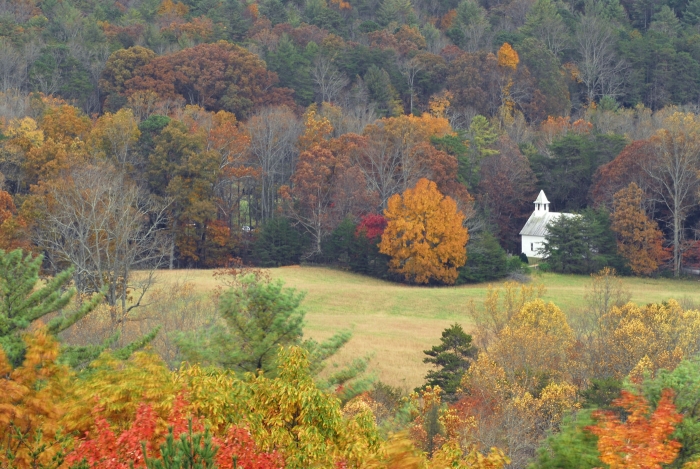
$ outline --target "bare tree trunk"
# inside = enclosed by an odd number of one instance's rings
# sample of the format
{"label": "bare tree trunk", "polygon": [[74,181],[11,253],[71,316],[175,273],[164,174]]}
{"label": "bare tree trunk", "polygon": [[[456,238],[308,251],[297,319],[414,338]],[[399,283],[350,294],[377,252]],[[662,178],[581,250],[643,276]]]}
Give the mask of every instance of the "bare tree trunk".
{"label": "bare tree trunk", "polygon": [[170,239],[169,261],[169,270],[173,270],[174,266],[175,252],[175,238],[174,234],[173,234]]}
{"label": "bare tree trunk", "polygon": [[673,264],[674,276],[680,276],[682,265],[683,224],[689,212],[697,203],[700,184],[700,119],[692,113],[676,112],[664,120],[662,129],[658,131],[654,138],[655,150],[655,157],[646,162],[644,168],[653,183],[651,189],[654,201],[665,207],[670,214],[669,220],[673,234]]}
{"label": "bare tree trunk", "polygon": [[44,188],[47,192],[44,206],[41,207],[43,224],[35,230],[34,241],[49,253],[52,258],[75,266],[76,287],[83,293],[106,290],[106,297],[110,305],[115,306],[120,302],[125,308],[130,284],[130,274],[134,268],[156,269],[163,258],[161,228],[166,222],[166,209],[169,204],[158,204],[144,193],[122,173],[108,163],[101,162],[97,165],[89,165],[68,170],[60,181],[48,181]]}
{"label": "bare tree trunk", "polygon": [[625,62],[617,58],[614,50],[615,38],[611,26],[602,18],[590,14],[582,17],[579,27],[576,33],[576,40],[580,57],[578,64],[580,78],[586,88],[586,95],[589,102],[593,102],[598,98],[606,95],[614,97],[620,94],[624,80],[623,74],[626,69]]}
{"label": "bare tree trunk", "polygon": [[286,184],[294,170],[295,161],[297,155],[296,142],[301,131],[301,126],[295,115],[286,107],[264,108],[254,115],[248,122],[247,129],[250,139],[249,153],[261,171],[261,197],[260,204],[262,221],[265,221],[272,217],[274,210],[276,190],[278,186]]}

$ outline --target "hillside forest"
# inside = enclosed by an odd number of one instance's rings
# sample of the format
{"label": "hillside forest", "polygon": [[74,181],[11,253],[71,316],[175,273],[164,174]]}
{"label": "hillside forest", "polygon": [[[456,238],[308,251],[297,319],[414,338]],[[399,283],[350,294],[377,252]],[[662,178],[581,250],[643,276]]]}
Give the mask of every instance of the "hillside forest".
{"label": "hillside forest", "polygon": [[[0,468],[147,469],[184,468],[304,469],[387,468],[694,468],[700,466],[700,417],[698,413],[700,310],[687,298],[643,305],[632,304],[617,275],[682,277],[700,270],[700,0],[0,0]],[[413,393],[387,385],[367,371],[369,356],[335,367],[330,360],[352,337],[344,330],[321,342],[304,337],[303,294],[272,280],[266,268],[303,263],[326,265],[395,282],[436,287],[510,278],[489,290],[483,303],[464,303],[465,325],[451,325],[424,358],[433,368]],[[519,235],[540,190],[545,190],[553,211],[577,213],[554,222],[537,261],[542,271],[591,275],[588,295],[575,313],[543,301],[544,286],[529,281],[529,258],[520,255]],[[156,288],[157,269],[212,268],[220,286],[213,292],[195,292],[186,284]]]}

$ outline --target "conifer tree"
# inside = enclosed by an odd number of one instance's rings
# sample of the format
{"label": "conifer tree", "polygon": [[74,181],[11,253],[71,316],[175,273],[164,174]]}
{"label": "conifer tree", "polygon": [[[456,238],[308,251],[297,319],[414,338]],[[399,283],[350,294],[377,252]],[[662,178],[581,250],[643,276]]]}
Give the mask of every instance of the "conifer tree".
{"label": "conifer tree", "polygon": [[434,365],[437,369],[429,371],[426,376],[426,384],[432,386],[440,386],[447,396],[456,394],[462,377],[470,365],[469,359],[477,356],[477,348],[472,345],[472,337],[465,333],[461,325],[455,323],[443,331],[440,345],[434,346],[423,353],[429,356],[422,361]]}
{"label": "conifer tree", "polygon": [[[283,347],[299,346],[305,350],[309,357],[312,374],[317,375],[324,369],[326,360],[332,356],[351,339],[351,332],[343,331],[320,343],[312,339],[302,340],[305,312],[299,308],[304,295],[284,286],[281,281],[268,281],[249,274],[236,279],[236,285],[222,295],[219,306],[219,313],[223,321],[204,331],[181,335],[177,340],[184,358],[190,361],[220,366],[240,373],[264,371],[265,376],[275,377],[279,369],[278,356]],[[366,369],[369,358],[359,358],[347,366],[342,367],[317,383],[322,388],[339,390],[339,398],[346,400],[368,389],[373,379],[369,376],[359,377]]]}
{"label": "conifer tree", "polygon": [[[75,289],[66,289],[72,278],[73,268],[61,272],[38,289],[40,267],[44,256],[33,257],[19,249],[10,252],[0,251],[0,344],[14,367],[19,366],[23,360],[25,348],[21,335],[32,322],[49,314],[61,311],[69,302],[75,293]],[[48,332],[55,335],[71,326],[95,307],[102,297],[97,294],[92,300],[84,303],[81,307],[67,315],[60,314],[47,323]]]}
{"label": "conifer tree", "polygon": [[[165,442],[161,447],[161,458],[146,458],[146,467],[149,469],[213,469],[217,467],[215,459],[218,447],[214,446],[212,441],[212,437],[209,431],[199,432],[193,432],[191,420],[188,430],[188,432],[181,434],[178,439],[174,434],[172,426]],[[144,454],[146,451],[144,444]]]}
{"label": "conifer tree", "polygon": [[[97,307],[104,297],[103,293],[96,294],[88,300],[83,302],[76,308],[66,308],[76,292],[74,288],[68,288],[72,279],[73,267],[59,273],[40,287],[39,273],[43,259],[42,255],[34,257],[18,249],[10,252],[0,251],[0,346],[4,351],[11,365],[15,368],[22,363],[25,353],[25,345],[22,337],[32,322],[53,313],[58,313],[46,323],[46,332],[55,336],[70,327]],[[120,334],[114,334],[100,344],[84,346],[62,346],[59,361],[74,368],[80,367],[93,360],[103,351],[116,343]],[[117,358],[126,359],[135,351],[142,348],[154,339],[160,329],[156,329],[114,352]]]}
{"label": "conifer tree", "polygon": [[304,312],[298,309],[303,296],[292,289],[284,289],[281,282],[267,282],[258,280],[252,275],[247,275],[241,279],[238,286],[227,291],[220,298],[219,312],[227,327],[223,328],[218,324],[204,334],[198,334],[187,340],[185,336],[181,337],[180,343],[186,358],[193,361],[202,361],[232,369],[238,372],[252,372],[263,371],[267,373],[274,373],[276,366],[276,359],[279,347],[299,344],[303,331]]}

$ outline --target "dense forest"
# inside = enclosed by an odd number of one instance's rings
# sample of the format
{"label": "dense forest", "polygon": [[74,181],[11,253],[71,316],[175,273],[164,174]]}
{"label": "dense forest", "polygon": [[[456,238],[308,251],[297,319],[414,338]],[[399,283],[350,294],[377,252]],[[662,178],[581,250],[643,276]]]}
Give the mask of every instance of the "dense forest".
{"label": "dense forest", "polygon": [[[549,269],[592,273],[609,264],[621,272],[646,275],[665,270],[677,275],[700,262],[698,191],[698,119],[694,113],[700,97],[700,3],[514,1],[510,2],[442,1],[325,2],[158,1],[5,1],[0,4],[0,92],[3,247],[35,247],[54,271],[77,264],[81,291],[100,290],[94,272],[126,278],[130,269],[156,264],[172,267],[215,267],[237,257],[266,267],[304,261],[336,264],[372,275],[416,281],[417,276],[400,276],[390,265],[391,249],[375,250],[378,239],[351,239],[382,215],[391,197],[414,187],[422,177],[434,182],[439,192],[458,204],[475,258],[456,275],[429,277],[426,281],[448,283],[496,278],[519,268],[505,253],[520,254],[518,233],[531,212],[536,192],[544,188],[555,211],[586,213],[577,226],[561,227],[558,242],[573,247],[544,251]],[[128,209],[129,219],[102,234],[128,252],[126,264],[94,254],[99,245],[77,247],[69,242]],[[112,202],[88,207],[86,193]],[[574,253],[563,259],[555,258],[562,251]]]}
{"label": "dense forest", "polygon": [[[699,468],[700,311],[688,298],[637,306],[616,275],[680,277],[700,269],[700,0],[378,0],[0,0],[0,469],[359,468],[443,469],[448,468]],[[329,361],[352,337],[343,330],[322,343],[304,337],[303,295],[271,279],[266,267],[304,263],[329,265],[393,281],[439,286],[506,278],[519,281],[488,288],[484,304],[463,304],[467,328],[451,325],[424,358],[433,368],[412,394],[367,375],[367,356],[335,368]],[[576,213],[553,222],[538,261],[540,270],[592,275],[590,288],[578,311],[565,311],[543,300],[543,286],[528,282],[528,257],[520,254],[519,235],[540,189],[545,191],[554,211]],[[155,288],[154,273],[163,268],[213,268],[220,283],[215,292],[195,292],[187,283]]]}

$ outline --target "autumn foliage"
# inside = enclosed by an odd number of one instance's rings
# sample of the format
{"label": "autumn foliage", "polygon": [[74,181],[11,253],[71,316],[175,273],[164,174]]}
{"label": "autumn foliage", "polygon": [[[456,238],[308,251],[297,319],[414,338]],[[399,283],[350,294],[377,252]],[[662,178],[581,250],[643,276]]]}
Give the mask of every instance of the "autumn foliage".
{"label": "autumn foliage", "polygon": [[623,390],[621,397],[613,402],[627,413],[626,421],[622,421],[611,412],[599,412],[595,414],[598,424],[587,428],[598,437],[598,446],[601,461],[612,469],[639,468],[660,469],[662,465],[672,463],[676,457],[681,445],[670,437],[683,417],[677,412],[673,402],[673,393],[669,390],[665,390],[656,408],[652,412],[646,399],[642,396]]}
{"label": "autumn foliage", "polygon": [[57,364],[60,344],[43,330],[26,338],[27,350],[23,364],[14,370],[8,361],[4,351],[0,347],[0,449],[0,466],[20,469],[37,467],[50,463],[70,441],[65,437],[60,420],[65,412],[60,402],[65,399],[70,373],[67,367]]}
{"label": "autumn foliage", "polygon": [[203,44],[168,55],[154,58],[138,69],[134,76],[124,82],[124,94],[129,96],[139,91],[153,91],[161,98],[182,98],[189,104],[197,104],[212,110],[226,110],[234,113],[240,118],[251,114],[255,106],[289,103],[289,90],[273,87],[279,82],[276,74],[267,70],[264,63],[258,58],[241,47],[223,41],[212,44]]}
{"label": "autumn foliage", "polygon": [[663,247],[663,236],[656,223],[648,218],[642,208],[643,192],[633,181],[627,188],[621,190],[615,194],[611,228],[617,235],[618,252],[625,257],[632,271],[638,275],[648,275],[657,270],[659,266],[668,256]]}
{"label": "autumn foliage", "polygon": [[[177,437],[192,431],[202,433],[205,426],[197,419],[193,419],[187,408],[189,404],[180,394],[174,403],[167,421],[167,430],[159,425],[158,418],[152,407],[143,403],[139,405],[131,426],[119,434],[115,434],[99,408],[94,409],[95,431],[87,434],[66,457],[66,464],[87,463],[91,469],[116,469],[145,468],[147,459],[158,457],[168,432]],[[253,440],[248,429],[232,425],[221,437],[213,437],[212,442],[215,449],[215,461],[219,469],[231,469],[235,467],[243,469],[284,469],[284,460],[278,452],[267,453],[260,450]]]}
{"label": "autumn foliage", "polygon": [[457,269],[466,262],[466,253],[465,246],[469,238],[467,230],[463,225],[464,215],[458,211],[455,201],[439,192],[434,182],[421,178],[413,189],[408,189],[401,195],[396,194],[389,199],[387,208],[384,213],[387,223],[380,245],[380,252],[391,256],[390,266],[392,270],[402,275],[409,281],[417,283],[426,283],[436,281],[451,284],[457,279]]}

